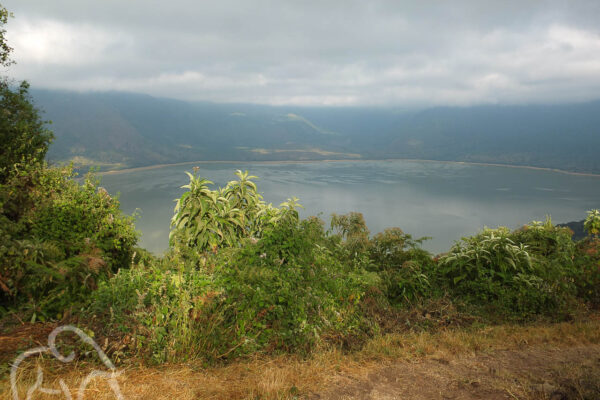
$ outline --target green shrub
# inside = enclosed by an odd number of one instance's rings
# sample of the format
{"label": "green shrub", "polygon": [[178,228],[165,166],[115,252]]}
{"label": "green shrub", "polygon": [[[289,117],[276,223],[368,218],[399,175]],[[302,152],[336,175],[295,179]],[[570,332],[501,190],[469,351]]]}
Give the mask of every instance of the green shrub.
{"label": "green shrub", "polygon": [[360,303],[370,287],[379,284],[377,275],[358,270],[349,270],[340,264],[321,243],[325,242],[321,225],[313,220],[299,222],[293,218],[288,218],[266,232],[261,240],[246,239],[241,246],[198,257],[198,262],[203,268],[192,267],[172,253],[162,260],[155,260],[149,265],[121,271],[94,293],[89,312],[98,316],[109,331],[125,331],[135,339],[129,350],[143,355],[157,362],[195,358],[201,358],[210,361],[235,357],[256,352],[308,352],[316,346],[328,342],[345,343],[361,339],[373,328],[361,312]]}
{"label": "green shrub", "polygon": [[587,212],[588,214],[584,222],[584,228],[588,234],[588,235],[598,237],[600,234],[600,210],[595,209]]}
{"label": "green shrub", "polygon": [[292,204],[278,211],[278,218],[261,228],[260,237],[239,238],[236,246],[223,246],[212,252],[200,251],[194,245],[186,248],[182,242],[162,259],[154,259],[128,270],[121,270],[115,277],[101,284],[94,294],[88,312],[95,315],[107,334],[125,331],[130,338],[129,351],[136,352],[157,362],[195,358],[213,361],[237,357],[253,353],[294,352],[304,354],[326,343],[349,345],[360,342],[377,327],[362,305],[369,296],[377,296],[380,280],[377,275],[351,263],[342,263],[328,246],[332,243],[323,230],[322,222],[315,218],[300,221]]}
{"label": "green shrub", "polygon": [[0,189],[0,238],[0,302],[4,309],[27,306],[36,318],[50,318],[62,313],[73,303],[85,300],[90,291],[95,289],[99,280],[106,278],[118,269],[129,265],[137,237],[132,218],[122,214],[117,200],[110,197],[104,189],[98,187],[98,182],[92,175],[88,175],[82,185],[76,182],[71,168],[48,168],[44,166],[34,166],[18,170]]}
{"label": "green shrub", "polygon": [[263,238],[256,243],[249,243],[232,254],[231,261],[221,264],[218,271],[219,279],[224,289],[227,321],[232,324],[232,329],[225,334],[229,342],[239,346],[233,353],[244,354],[249,352],[278,350],[307,352],[324,341],[346,342],[361,339],[370,328],[367,319],[361,312],[360,304],[370,287],[380,285],[377,275],[339,262],[327,248],[323,230],[317,218],[299,222],[293,220],[286,220],[265,232]]}
{"label": "green shrub", "polygon": [[214,342],[218,339],[210,334],[215,328],[215,324],[220,324],[219,311],[210,307],[214,305],[213,298],[220,294],[214,290],[213,276],[205,270],[188,267],[181,259],[171,254],[162,259],[148,257],[132,268],[121,270],[109,280],[100,283],[98,290],[94,292],[87,313],[93,317],[89,321],[99,321],[99,333],[129,338],[127,351],[131,354],[139,354],[154,362],[162,362],[166,360],[183,361],[200,355],[210,359],[216,357]]}
{"label": "green shrub", "polygon": [[558,318],[568,312],[575,299],[575,289],[574,280],[577,275],[577,270],[573,262],[574,245],[567,230],[554,227],[549,221],[545,224],[534,223],[512,233],[506,228],[486,229],[476,236],[465,238],[439,259],[438,272],[443,282],[455,296],[478,308],[483,308],[492,314],[522,318],[537,314],[543,314]]}
{"label": "green shrub", "polygon": [[412,239],[411,235],[404,233],[400,228],[389,228],[373,237],[370,241],[368,249],[370,264],[370,269],[375,271],[380,275],[388,297],[392,303],[412,302],[419,298],[430,297],[433,293],[431,279],[433,263],[430,253],[420,247],[421,243],[428,238]]}
{"label": "green shrub", "polygon": [[513,232],[511,238],[516,242],[526,245],[530,254],[534,254],[540,258],[559,261],[565,263],[571,263],[575,252],[575,244],[572,239],[573,232],[568,228],[555,226],[552,223],[550,218],[548,217],[545,222],[534,221]]}
{"label": "green shrub", "polygon": [[362,213],[352,212],[344,215],[332,214],[331,227],[328,246],[332,249],[336,258],[342,261],[378,274],[382,282],[381,287],[389,302],[397,305],[413,302],[418,298],[431,296],[433,292],[430,277],[433,262],[430,254],[419,246],[429,238],[412,239],[411,235],[405,234],[400,228],[389,228],[371,238]]}
{"label": "green shrub", "polygon": [[332,214],[331,223],[331,227],[332,239],[339,244],[339,250],[343,250],[341,256],[347,259],[351,259],[359,257],[366,254],[366,251],[369,245],[369,231],[364,220],[362,213],[355,212],[351,212],[343,215]]}
{"label": "green shrub", "polygon": [[[18,87],[14,88],[14,81],[6,76],[0,76],[0,144],[0,184],[4,184],[17,169],[42,163],[53,135],[46,127],[46,123],[40,119],[39,110],[34,107],[29,91],[29,84],[24,81],[19,83]],[[9,46],[6,40],[6,31],[3,27],[13,15],[0,4],[0,67],[7,67],[14,63],[10,56],[13,48]]]}
{"label": "green shrub", "polygon": [[208,186],[213,182],[187,172],[191,183],[181,187],[189,190],[178,199],[171,225],[170,244],[176,248],[186,248],[201,252],[215,250],[220,247],[238,246],[243,238],[260,236],[263,229],[277,222],[285,212],[296,212],[295,207],[302,207],[297,204],[297,199],[290,199],[278,208],[264,202],[255,185],[250,179],[257,178],[239,170],[235,173],[239,180],[229,182],[226,187],[211,191]]}
{"label": "green shrub", "polygon": [[600,239],[589,237],[577,243],[577,251],[575,259],[575,263],[578,268],[579,274],[576,281],[578,296],[586,301],[595,308],[600,307]]}
{"label": "green shrub", "polygon": [[[513,232],[512,237],[516,242],[526,245],[530,254],[534,257],[538,277],[544,282],[542,286],[549,299],[548,306],[553,305],[558,315],[563,310],[568,313],[570,308],[573,304],[577,295],[576,281],[581,278],[582,270],[575,262],[577,247],[572,238],[573,233],[569,228],[554,226],[549,217],[543,222],[535,221]],[[548,307],[547,311],[551,313],[552,309]]]}
{"label": "green shrub", "polygon": [[482,301],[486,302],[496,300],[504,294],[499,290],[502,285],[511,284],[515,276],[519,274],[530,275],[533,271],[533,263],[525,245],[515,243],[510,237],[510,231],[504,227],[497,229],[486,229],[477,235],[472,237],[464,238],[453,246],[449,252],[439,258],[439,272],[444,278],[448,285],[458,294],[471,298],[475,301]]}

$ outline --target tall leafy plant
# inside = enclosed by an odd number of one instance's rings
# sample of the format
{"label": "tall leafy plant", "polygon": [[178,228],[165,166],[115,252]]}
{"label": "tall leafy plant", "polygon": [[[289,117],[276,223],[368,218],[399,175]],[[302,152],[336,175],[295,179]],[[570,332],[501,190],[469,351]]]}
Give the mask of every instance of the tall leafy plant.
{"label": "tall leafy plant", "polygon": [[212,190],[208,187],[214,183],[193,173],[186,172],[191,182],[181,187],[188,190],[177,200],[171,224],[170,245],[176,248],[187,248],[202,252],[207,251],[215,251],[220,247],[231,247],[239,245],[242,238],[252,237],[259,238],[265,227],[273,225],[286,215],[298,219],[297,207],[301,207],[297,202],[296,198],[289,199],[277,208],[263,201],[262,196],[258,193],[256,184],[251,180],[257,178],[244,171],[236,170],[237,180],[232,180],[223,188]]}
{"label": "tall leafy plant", "polygon": [[578,271],[573,261],[576,249],[568,229],[553,226],[549,217],[545,223],[535,221],[513,232],[507,228],[487,229],[475,236],[464,239],[453,247],[450,252],[440,257],[438,271],[442,281],[455,296],[477,307],[482,307],[497,316],[502,314],[522,318],[537,314],[545,314],[554,316],[568,315],[575,302],[576,288],[574,284]]}
{"label": "tall leafy plant", "polygon": [[595,210],[588,211],[586,219],[584,223],[584,228],[588,234],[588,235],[597,237],[600,233],[600,210],[594,209]]}
{"label": "tall leafy plant", "polygon": [[482,280],[495,281],[506,281],[518,273],[528,273],[532,271],[532,261],[525,245],[516,243],[510,238],[510,232],[506,227],[497,229],[486,229],[475,237],[464,238],[462,242],[456,243],[449,252],[440,258],[440,270],[450,281],[453,286],[462,287],[464,283]]}

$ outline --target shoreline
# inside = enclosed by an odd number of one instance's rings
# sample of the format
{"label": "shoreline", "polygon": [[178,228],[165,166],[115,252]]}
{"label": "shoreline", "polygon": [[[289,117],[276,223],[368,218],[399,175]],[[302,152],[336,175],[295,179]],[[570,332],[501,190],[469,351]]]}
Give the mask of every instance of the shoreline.
{"label": "shoreline", "polygon": [[237,163],[252,164],[296,164],[319,163],[350,162],[398,161],[423,162],[449,164],[457,164],[483,166],[500,167],[526,169],[560,173],[570,175],[595,177],[600,178],[600,173],[592,173],[568,171],[555,168],[505,164],[462,161],[448,161],[424,159],[398,158],[387,158],[385,159],[336,159],[314,160],[292,160],[270,161],[251,161],[229,160],[203,160],[175,163],[157,164],[146,166],[121,169],[102,172],[98,172],[98,175],[116,175],[149,170],[158,169],[169,167],[190,165],[197,164],[233,164]]}

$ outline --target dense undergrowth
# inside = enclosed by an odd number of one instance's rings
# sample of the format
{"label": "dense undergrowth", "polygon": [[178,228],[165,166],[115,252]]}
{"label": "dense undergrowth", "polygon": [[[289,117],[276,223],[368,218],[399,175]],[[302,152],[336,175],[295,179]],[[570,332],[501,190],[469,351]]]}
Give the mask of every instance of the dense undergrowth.
{"label": "dense undergrowth", "polygon": [[[161,258],[135,247],[137,235],[131,218],[120,213],[117,200],[108,195],[89,174],[81,184],[73,180],[71,170],[38,166],[13,175],[2,187],[1,210],[3,243],[0,248],[1,312],[29,318],[69,318],[117,344],[112,349],[120,358],[134,356],[157,362],[199,359],[212,364],[253,354],[295,353],[306,354],[323,347],[359,348],[367,338],[391,331],[432,328],[430,316],[449,308],[455,313],[440,324],[449,325],[455,320],[489,323],[506,321],[523,322],[534,319],[565,320],[600,304],[600,242],[597,235],[598,214],[590,211],[586,225],[590,237],[575,243],[568,229],[554,226],[550,221],[534,222],[512,232],[508,228],[486,229],[455,244],[448,252],[435,257],[420,247],[425,238],[415,239],[396,227],[371,236],[361,214],[333,215],[328,230],[319,218],[299,219],[296,198],[277,207],[264,203],[250,175],[242,172],[224,188],[212,191],[207,180],[191,173],[187,192],[179,200],[173,217],[170,249]],[[406,315],[420,313],[428,317],[410,325]]]}
{"label": "dense undergrowth", "polygon": [[128,265],[138,236],[134,229],[134,218],[121,214],[118,200],[112,197],[102,188],[98,187],[98,181],[91,175],[86,176],[82,184],[72,179],[74,174],[71,168],[47,168],[43,164],[17,169],[0,188],[0,314],[12,309],[26,310],[29,318],[43,320],[60,317],[66,311],[86,301],[91,291],[95,290],[100,282],[106,279],[124,265]]}

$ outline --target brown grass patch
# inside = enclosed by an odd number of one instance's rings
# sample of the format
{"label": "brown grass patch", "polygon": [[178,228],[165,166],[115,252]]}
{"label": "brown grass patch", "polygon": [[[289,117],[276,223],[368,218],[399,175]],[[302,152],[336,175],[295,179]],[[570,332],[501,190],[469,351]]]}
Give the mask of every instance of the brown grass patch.
{"label": "brown grass patch", "polygon": [[[328,389],[344,381],[344,387],[351,387],[352,383],[367,381],[374,373],[377,379],[387,380],[381,368],[419,363],[449,367],[436,370],[438,375],[449,374],[453,371],[461,374],[459,367],[449,368],[464,357],[501,357],[502,352],[534,355],[563,348],[592,348],[597,350],[600,342],[600,319],[598,315],[579,322],[525,326],[507,325],[478,328],[444,330],[434,333],[396,333],[373,338],[359,351],[347,354],[337,349],[322,351],[306,359],[291,355],[246,360],[219,367],[207,367],[193,363],[150,367],[139,364],[136,360],[128,360],[118,367],[122,374],[118,379],[125,399],[291,399],[321,393],[325,398]],[[59,388],[59,379],[63,378],[69,388],[75,388],[93,366],[89,363],[63,364],[46,358],[40,362],[44,369],[45,387]],[[115,399],[106,383],[99,379],[87,387],[85,399]],[[503,388],[486,385],[486,390],[516,391],[522,395],[533,396],[534,391],[529,385],[532,381],[526,379]],[[34,360],[20,372],[20,386],[24,391],[34,380]],[[469,381],[469,374],[465,372],[465,383],[455,377],[446,379],[452,387],[478,388],[481,382]],[[0,385],[0,398],[11,398],[6,369]],[[507,368],[507,377],[494,381],[496,386],[511,381],[515,371]],[[57,399],[56,395],[39,395],[35,399]],[[577,375],[574,371],[572,382],[579,382]],[[536,365],[545,365],[541,360]]]}

